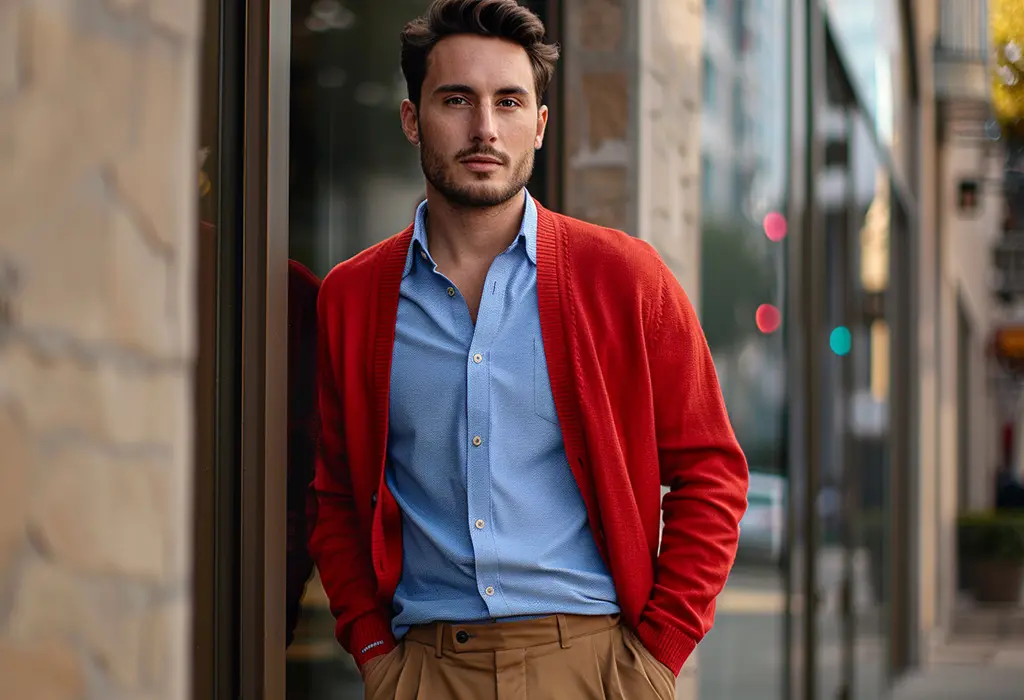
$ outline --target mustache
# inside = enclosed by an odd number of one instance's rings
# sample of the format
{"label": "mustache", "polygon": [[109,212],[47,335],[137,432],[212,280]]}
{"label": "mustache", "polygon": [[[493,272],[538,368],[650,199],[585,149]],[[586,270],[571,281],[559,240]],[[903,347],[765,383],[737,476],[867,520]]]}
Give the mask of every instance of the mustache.
{"label": "mustache", "polygon": [[477,156],[482,156],[499,160],[504,165],[509,165],[509,157],[506,155],[486,145],[480,145],[459,151],[456,155],[456,159],[461,160]]}

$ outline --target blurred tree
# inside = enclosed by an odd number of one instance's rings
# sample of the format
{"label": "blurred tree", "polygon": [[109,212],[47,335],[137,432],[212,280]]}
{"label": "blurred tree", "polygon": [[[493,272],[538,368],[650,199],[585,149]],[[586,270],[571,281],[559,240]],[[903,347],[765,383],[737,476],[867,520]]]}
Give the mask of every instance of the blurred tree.
{"label": "blurred tree", "polygon": [[702,224],[701,320],[709,345],[715,354],[731,352],[748,336],[758,332],[755,322],[755,313],[759,304],[776,302],[774,261],[769,254],[768,246],[772,245],[762,233],[748,222],[740,220],[708,220]]}

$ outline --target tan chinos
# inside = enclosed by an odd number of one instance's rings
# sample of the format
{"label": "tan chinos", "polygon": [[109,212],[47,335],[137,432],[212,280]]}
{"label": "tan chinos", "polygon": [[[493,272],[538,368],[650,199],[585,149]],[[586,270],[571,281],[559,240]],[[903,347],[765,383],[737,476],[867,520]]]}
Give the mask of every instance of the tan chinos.
{"label": "tan chinos", "polygon": [[438,623],[412,627],[397,648],[372,667],[365,681],[366,700],[675,700],[675,675],[648,652],[634,635],[620,624],[617,616],[556,615],[533,620],[477,624]]}

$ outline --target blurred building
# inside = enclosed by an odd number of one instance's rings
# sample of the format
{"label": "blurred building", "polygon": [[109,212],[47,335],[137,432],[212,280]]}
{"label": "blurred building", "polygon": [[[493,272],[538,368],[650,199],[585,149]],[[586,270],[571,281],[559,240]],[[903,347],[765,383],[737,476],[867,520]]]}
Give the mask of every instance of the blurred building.
{"label": "blurred building", "polygon": [[[398,32],[427,0],[292,0],[85,3],[17,3],[0,10],[0,151],[11,155],[0,171],[0,646],[0,676],[10,697],[332,699],[362,697],[357,674],[333,638],[333,620],[315,576],[308,587],[295,643],[284,647],[287,260],[297,260],[317,274],[405,226],[424,191],[419,161],[398,128]],[[1014,384],[994,370],[987,353],[993,332],[1021,320],[1012,294],[997,295],[991,253],[1005,245],[1007,151],[990,109],[987,3],[982,0],[633,0],[530,0],[565,56],[547,98],[553,118],[530,188],[547,206],[645,238],[658,249],[700,310],[736,429],[751,464],[751,494],[736,570],[718,603],[717,623],[679,678],[678,698],[707,700],[878,699],[957,629],[965,608],[957,587],[956,516],[991,506],[1005,425],[1020,421]]]}

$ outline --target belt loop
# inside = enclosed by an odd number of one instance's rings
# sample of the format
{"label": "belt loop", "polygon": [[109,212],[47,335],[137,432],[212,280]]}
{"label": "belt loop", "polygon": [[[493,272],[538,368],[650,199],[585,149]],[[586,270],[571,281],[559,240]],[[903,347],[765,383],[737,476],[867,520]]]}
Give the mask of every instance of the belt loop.
{"label": "belt loop", "polygon": [[435,652],[436,658],[443,658],[443,636],[445,624],[441,622],[435,622]]}
{"label": "belt loop", "polygon": [[561,614],[556,615],[559,637],[560,645],[562,649],[567,649],[571,647],[571,638],[569,634],[568,624],[565,615]]}

